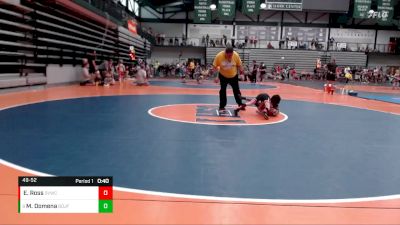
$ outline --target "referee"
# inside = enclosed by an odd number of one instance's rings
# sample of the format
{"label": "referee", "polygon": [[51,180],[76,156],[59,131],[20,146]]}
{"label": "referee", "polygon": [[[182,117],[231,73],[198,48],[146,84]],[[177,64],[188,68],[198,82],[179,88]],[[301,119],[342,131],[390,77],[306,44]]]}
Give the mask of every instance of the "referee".
{"label": "referee", "polygon": [[241,93],[239,87],[238,71],[242,71],[242,62],[238,53],[233,50],[233,47],[229,46],[223,51],[219,52],[216,56],[214,60],[213,65],[215,69],[219,69],[219,74],[217,78],[216,77],[216,82],[220,81],[220,86],[221,86],[219,94],[220,99],[219,108],[219,112],[224,112],[227,102],[226,89],[228,84],[230,84],[233,90],[234,95],[236,102],[238,105],[240,110],[244,110],[246,106],[242,102]]}

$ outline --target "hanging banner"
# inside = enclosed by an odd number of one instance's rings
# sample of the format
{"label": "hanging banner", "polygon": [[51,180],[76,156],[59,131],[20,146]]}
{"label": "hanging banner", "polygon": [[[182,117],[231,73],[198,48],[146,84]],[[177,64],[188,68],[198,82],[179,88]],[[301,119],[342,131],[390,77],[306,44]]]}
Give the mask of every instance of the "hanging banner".
{"label": "hanging banner", "polygon": [[372,0],[354,0],[354,7],[353,18],[365,19],[368,18],[368,13],[371,8]]}
{"label": "hanging banner", "polygon": [[392,21],[394,13],[394,0],[378,0],[378,4],[377,8],[378,12],[378,23],[381,24],[388,24],[392,23]]}
{"label": "hanging banner", "polygon": [[218,3],[218,16],[220,20],[232,20],[235,18],[236,2],[235,0],[219,0]]}
{"label": "hanging banner", "polygon": [[132,33],[136,35],[137,33],[137,24],[135,20],[129,20],[127,21],[128,25],[128,30]]}
{"label": "hanging banner", "polygon": [[252,16],[253,15],[257,15],[259,14],[260,6],[260,0],[242,0],[242,13],[246,15]]}
{"label": "hanging banner", "polygon": [[303,7],[303,0],[266,0],[267,8],[267,10],[272,10],[291,11],[302,11]]}
{"label": "hanging banner", "polygon": [[194,7],[194,15],[193,19],[194,23],[211,23],[211,10],[209,7],[211,3],[211,0],[195,0]]}

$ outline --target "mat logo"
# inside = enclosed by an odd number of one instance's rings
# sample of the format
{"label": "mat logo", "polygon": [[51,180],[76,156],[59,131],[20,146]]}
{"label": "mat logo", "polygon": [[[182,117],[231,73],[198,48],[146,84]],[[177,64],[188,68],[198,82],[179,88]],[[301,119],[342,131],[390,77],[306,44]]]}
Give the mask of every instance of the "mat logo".
{"label": "mat logo", "polygon": [[237,106],[229,106],[225,107],[226,111],[221,114],[218,110],[218,105],[214,104],[176,104],[172,105],[158,106],[147,111],[152,116],[160,119],[177,122],[194,124],[211,125],[241,126],[274,124],[284,122],[288,117],[282,113],[276,117],[266,120],[256,112],[256,107],[248,107],[245,111],[241,111],[238,116],[234,116],[234,110]]}
{"label": "mat logo", "polygon": [[240,119],[240,116],[234,116],[234,107],[226,107],[224,112],[219,112],[217,107],[213,105],[198,105],[196,108],[196,122],[218,123],[231,123],[246,124],[245,120]]}

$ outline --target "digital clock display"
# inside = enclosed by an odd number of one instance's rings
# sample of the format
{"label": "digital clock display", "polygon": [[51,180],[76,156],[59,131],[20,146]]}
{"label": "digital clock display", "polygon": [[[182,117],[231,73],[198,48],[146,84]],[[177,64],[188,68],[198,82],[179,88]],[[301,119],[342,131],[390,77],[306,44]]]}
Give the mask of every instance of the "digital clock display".
{"label": "digital clock display", "polygon": [[37,182],[37,178],[35,177],[25,177],[21,179],[22,182],[27,183],[36,183]]}

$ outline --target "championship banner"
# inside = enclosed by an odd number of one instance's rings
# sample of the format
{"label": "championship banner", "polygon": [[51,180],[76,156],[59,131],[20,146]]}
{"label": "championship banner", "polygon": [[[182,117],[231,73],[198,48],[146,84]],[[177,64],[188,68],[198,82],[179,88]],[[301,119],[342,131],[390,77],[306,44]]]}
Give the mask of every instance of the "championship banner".
{"label": "championship banner", "polygon": [[353,18],[365,19],[368,18],[368,13],[371,8],[372,0],[354,0],[354,7]]}
{"label": "championship banner", "polygon": [[378,7],[377,5],[378,13],[378,23],[381,24],[391,24],[394,14],[394,0],[378,0]]}
{"label": "championship banner", "polygon": [[242,13],[246,15],[252,16],[255,15],[259,15],[260,7],[260,0],[242,0]]}
{"label": "championship banner", "polygon": [[194,15],[193,19],[194,23],[211,23],[211,10],[209,7],[211,3],[211,0],[195,0],[194,7]]}
{"label": "championship banner", "polygon": [[219,0],[218,3],[218,15],[220,20],[232,20],[235,18],[236,2],[235,0]]}

